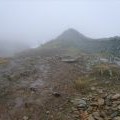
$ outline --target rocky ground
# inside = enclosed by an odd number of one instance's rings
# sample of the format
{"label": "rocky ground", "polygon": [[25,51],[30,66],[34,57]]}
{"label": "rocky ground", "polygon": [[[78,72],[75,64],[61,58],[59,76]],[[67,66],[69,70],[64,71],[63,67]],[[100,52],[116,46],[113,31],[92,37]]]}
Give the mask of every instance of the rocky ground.
{"label": "rocky ground", "polygon": [[96,90],[96,93],[92,93],[91,95],[91,93],[88,95],[84,97],[77,97],[77,98],[75,97],[71,102],[73,103],[74,107],[72,107],[74,116],[75,116],[75,119],[80,120],[78,119],[83,120],[120,120],[120,94],[116,92],[112,92],[111,90],[111,92],[103,88],[96,89],[95,87],[90,88],[95,92]]}
{"label": "rocky ground", "polygon": [[[88,61],[89,61],[87,57],[80,57],[76,62],[72,58],[72,62],[61,60],[61,57],[57,56],[51,57],[45,57],[35,56],[33,57],[21,57],[5,59],[0,62],[0,120],[120,120],[120,87],[119,80],[115,82],[107,77],[107,80],[100,78],[95,80],[95,76],[89,76],[92,70],[90,68]],[[85,76],[85,82],[76,82],[81,76]]]}

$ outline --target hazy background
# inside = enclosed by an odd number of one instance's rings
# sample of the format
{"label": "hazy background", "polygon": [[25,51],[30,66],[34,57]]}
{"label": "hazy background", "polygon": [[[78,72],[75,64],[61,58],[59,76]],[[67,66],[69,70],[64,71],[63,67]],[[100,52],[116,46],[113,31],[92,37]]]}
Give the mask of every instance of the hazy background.
{"label": "hazy background", "polygon": [[[43,43],[56,37],[57,36],[66,29],[70,28],[72,27],[76,29],[80,32],[90,37],[95,38],[108,37],[113,36],[120,35],[120,1],[118,0],[38,0],[0,0],[0,44],[3,43],[7,44],[6,50],[10,43],[15,47],[17,43],[26,45],[28,47],[35,47],[39,44]],[[14,45],[12,44],[15,43]]]}

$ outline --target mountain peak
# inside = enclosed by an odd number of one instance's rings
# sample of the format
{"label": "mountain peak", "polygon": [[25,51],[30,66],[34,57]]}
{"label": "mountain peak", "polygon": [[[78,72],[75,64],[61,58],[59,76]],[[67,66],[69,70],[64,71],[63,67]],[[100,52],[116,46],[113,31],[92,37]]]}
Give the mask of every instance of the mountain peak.
{"label": "mountain peak", "polygon": [[64,31],[65,32],[70,32],[79,33],[76,29],[72,28],[70,28]]}
{"label": "mountain peak", "polygon": [[80,33],[76,30],[72,28],[70,28],[66,30],[59,36],[58,37],[57,39],[66,40],[72,40],[77,39],[82,40],[86,38],[88,37],[86,37],[82,34]]}

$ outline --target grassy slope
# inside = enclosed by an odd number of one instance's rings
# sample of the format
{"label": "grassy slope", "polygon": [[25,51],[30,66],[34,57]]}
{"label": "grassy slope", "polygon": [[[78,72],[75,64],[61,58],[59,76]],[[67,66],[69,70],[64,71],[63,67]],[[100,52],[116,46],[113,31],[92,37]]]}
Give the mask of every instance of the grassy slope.
{"label": "grassy slope", "polygon": [[49,49],[64,50],[64,52],[73,54],[79,54],[80,52],[95,53],[99,53],[101,55],[107,56],[111,56],[120,57],[119,53],[120,49],[120,38],[118,37],[114,37],[112,38],[104,39],[94,40],[87,38],[85,40],[75,39],[71,38],[73,39],[56,39],[49,42],[45,44],[40,48],[43,49]]}

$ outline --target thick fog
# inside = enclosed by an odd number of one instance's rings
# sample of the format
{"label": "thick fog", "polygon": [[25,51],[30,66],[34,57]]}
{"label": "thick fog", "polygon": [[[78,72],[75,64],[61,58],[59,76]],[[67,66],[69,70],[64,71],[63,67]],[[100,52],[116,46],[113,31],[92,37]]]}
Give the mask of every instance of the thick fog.
{"label": "thick fog", "polygon": [[118,0],[38,0],[0,0],[0,41],[4,41],[9,47],[9,43],[15,41],[15,43],[19,41],[20,42],[25,44],[31,47],[34,47],[38,45],[54,38],[60,34],[60,33],[69,28],[74,28],[85,35],[94,38],[106,37],[120,35],[120,1]]}

